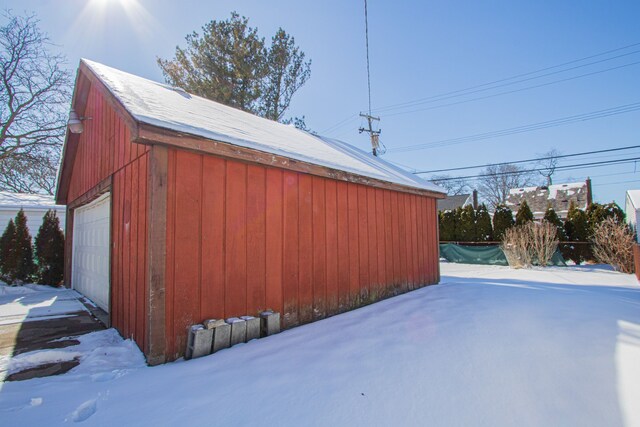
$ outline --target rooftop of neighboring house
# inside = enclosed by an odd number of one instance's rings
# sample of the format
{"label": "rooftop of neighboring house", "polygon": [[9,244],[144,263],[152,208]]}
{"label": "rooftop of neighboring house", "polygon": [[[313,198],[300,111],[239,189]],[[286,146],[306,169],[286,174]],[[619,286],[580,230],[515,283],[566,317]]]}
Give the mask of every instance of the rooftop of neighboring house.
{"label": "rooftop of neighboring house", "polygon": [[454,210],[459,207],[463,207],[469,204],[473,204],[472,194],[461,194],[459,195],[449,195],[443,199],[439,199],[437,202],[438,211],[443,211]]}
{"label": "rooftop of neighboring house", "polygon": [[4,191],[0,191],[0,208],[14,208],[18,209],[22,208],[41,209],[47,209],[64,208],[64,207],[56,204],[53,196],[49,195],[19,193],[15,193]]}
{"label": "rooftop of neighboring house", "polygon": [[560,218],[566,218],[571,202],[574,202],[577,207],[584,210],[592,202],[591,187],[591,183],[589,179],[584,182],[556,184],[548,186],[541,186],[510,189],[506,204],[512,211],[516,212],[519,208],[523,201],[527,202],[536,219],[542,218],[548,207],[552,207]]}

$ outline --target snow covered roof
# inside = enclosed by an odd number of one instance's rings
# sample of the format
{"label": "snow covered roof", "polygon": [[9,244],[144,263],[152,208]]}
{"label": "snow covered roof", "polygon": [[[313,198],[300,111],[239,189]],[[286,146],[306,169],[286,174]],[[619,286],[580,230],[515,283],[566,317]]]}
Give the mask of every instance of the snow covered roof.
{"label": "snow covered roof", "polygon": [[3,191],[0,191],[0,208],[7,208],[18,209],[23,208],[48,210],[49,209],[64,209],[64,206],[56,204],[53,196],[36,194],[15,193]]}
{"label": "snow covered roof", "polygon": [[632,203],[635,209],[639,209],[640,207],[640,190],[628,190],[626,191],[628,200]]}
{"label": "snow covered roof", "polygon": [[189,94],[183,90],[136,76],[89,60],[81,60],[100,80],[122,104],[131,115],[139,122],[226,143],[253,149],[388,182],[438,193],[446,193],[444,189],[341,141],[310,134],[294,127],[263,118],[198,96]]}
{"label": "snow covered roof", "polygon": [[521,204],[525,200],[536,217],[542,217],[549,206],[551,206],[561,218],[566,217],[569,207],[572,201],[578,208],[585,210],[588,206],[590,195],[590,190],[588,182],[584,182],[557,184],[547,186],[529,187],[510,189],[506,204],[509,207],[514,210],[518,209]]}
{"label": "snow covered roof", "polygon": [[469,204],[473,204],[472,195],[470,194],[463,194],[459,195],[451,195],[437,201],[437,205],[438,211],[456,210],[459,207],[463,207]]}

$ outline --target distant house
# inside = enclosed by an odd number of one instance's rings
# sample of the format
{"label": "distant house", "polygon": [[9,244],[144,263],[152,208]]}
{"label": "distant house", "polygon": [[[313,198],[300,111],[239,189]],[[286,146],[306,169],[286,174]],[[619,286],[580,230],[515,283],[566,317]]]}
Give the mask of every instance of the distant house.
{"label": "distant house", "polygon": [[572,202],[580,209],[585,210],[592,202],[591,180],[587,179],[585,182],[558,184],[547,186],[530,187],[510,189],[506,204],[513,212],[518,210],[523,201],[526,201],[534,215],[534,219],[541,219],[549,206],[553,208],[560,219],[566,219],[571,202]]}
{"label": "distant house", "polygon": [[468,205],[472,205],[476,210],[478,205],[478,194],[475,189],[472,194],[451,195],[437,201],[437,207],[439,212],[442,211],[454,210],[460,207],[464,207]]}
{"label": "distant house", "polygon": [[0,234],[4,231],[10,219],[14,218],[20,209],[23,209],[27,218],[27,225],[34,239],[42,223],[43,216],[50,209],[55,210],[60,220],[61,227],[64,228],[66,207],[55,203],[53,196],[33,194],[16,193],[0,191]]}
{"label": "distant house", "polygon": [[640,190],[627,190],[625,200],[625,213],[627,222],[633,229],[635,232],[637,229],[637,221],[640,216]]}

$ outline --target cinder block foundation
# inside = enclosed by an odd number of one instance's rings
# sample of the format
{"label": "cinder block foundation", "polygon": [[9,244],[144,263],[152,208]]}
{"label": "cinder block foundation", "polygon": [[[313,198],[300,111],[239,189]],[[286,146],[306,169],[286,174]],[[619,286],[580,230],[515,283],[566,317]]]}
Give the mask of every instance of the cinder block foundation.
{"label": "cinder block foundation", "polygon": [[213,331],[209,329],[205,329],[203,325],[193,325],[190,329],[187,349],[185,355],[185,359],[189,359],[201,357],[210,354],[212,343]]}
{"label": "cinder block foundation", "polygon": [[246,321],[246,342],[251,340],[260,338],[260,319],[252,316],[242,316],[241,319]]}
{"label": "cinder block foundation", "polygon": [[267,311],[260,313],[261,329],[261,337],[264,337],[279,333],[280,331],[280,313],[275,313],[272,311]]}
{"label": "cinder block foundation", "polygon": [[231,344],[231,325],[228,324],[221,320],[221,323],[216,325],[213,329],[213,338],[212,353],[216,352],[223,349],[229,348]]}
{"label": "cinder block foundation", "polygon": [[230,318],[225,321],[231,326],[231,334],[230,345],[233,346],[237,344],[246,342],[246,321],[239,318]]}

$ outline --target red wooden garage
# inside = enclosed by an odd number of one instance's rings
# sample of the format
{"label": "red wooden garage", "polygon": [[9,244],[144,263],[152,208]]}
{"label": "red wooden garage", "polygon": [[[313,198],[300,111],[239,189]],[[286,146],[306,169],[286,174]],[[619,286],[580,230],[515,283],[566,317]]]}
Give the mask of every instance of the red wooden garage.
{"label": "red wooden garage", "polygon": [[109,313],[111,325],[138,343],[152,365],[175,359],[184,354],[188,326],[210,318],[225,318],[272,309],[281,313],[283,329],[329,316],[387,296],[439,282],[436,199],[444,197],[442,189],[340,141],[324,138],[189,94],[180,89],[154,82],[90,61],[80,61],[72,104],[73,132],[67,134],[56,202],[67,205],[66,283],[89,297]]}

